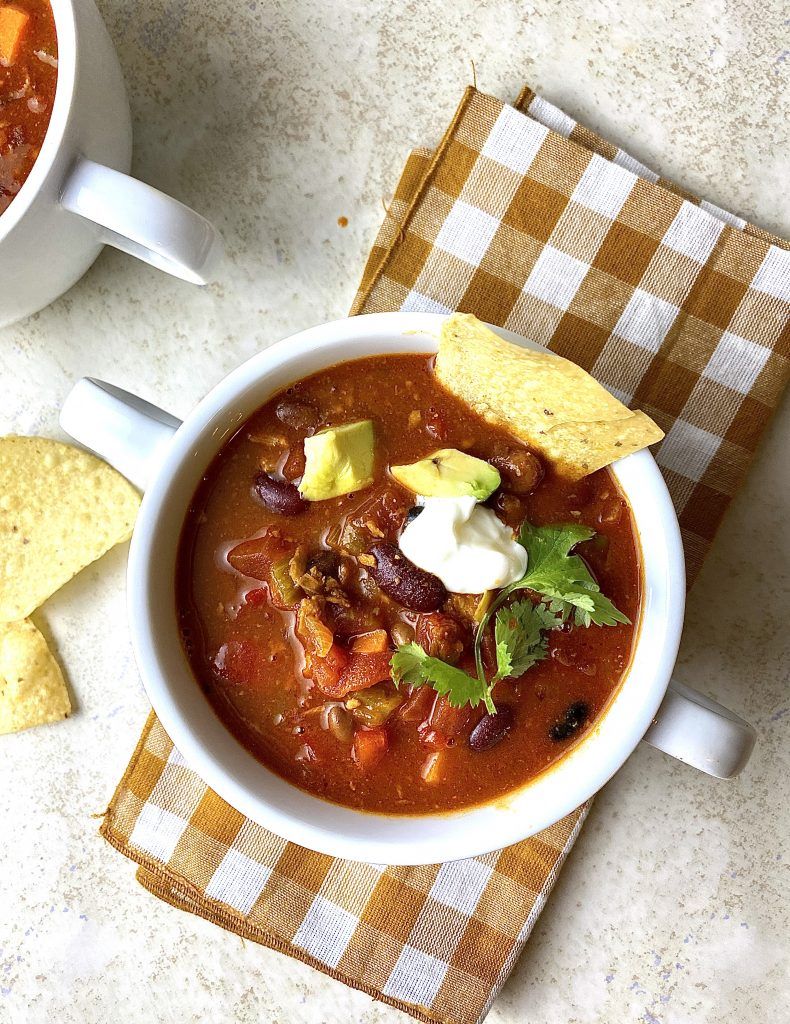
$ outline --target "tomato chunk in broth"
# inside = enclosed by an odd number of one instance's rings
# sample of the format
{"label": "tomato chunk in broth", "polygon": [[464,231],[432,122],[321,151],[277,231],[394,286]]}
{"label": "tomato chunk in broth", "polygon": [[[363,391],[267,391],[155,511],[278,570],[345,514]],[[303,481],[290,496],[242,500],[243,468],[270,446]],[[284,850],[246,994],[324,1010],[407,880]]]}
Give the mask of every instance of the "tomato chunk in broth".
{"label": "tomato chunk in broth", "polygon": [[[259,761],[296,785],[337,803],[382,813],[419,814],[463,807],[496,798],[523,785],[561,758],[594,724],[616,692],[630,659],[639,613],[641,583],[638,549],[630,510],[611,473],[604,469],[574,484],[564,482],[514,438],[483,421],[436,383],[429,355],[373,356],[337,365],[293,385],[260,408],[216,456],[194,496],[183,528],[176,577],[176,601],[184,646],[198,683],[221,721]],[[441,448],[459,448],[499,467],[503,486],[486,502],[508,526],[579,523],[592,527],[596,535],[576,548],[602,590],[632,622],[584,628],[567,623],[548,634],[546,656],[519,678],[498,681],[492,695],[502,713],[483,723],[484,706],[456,708],[428,687],[394,686],[388,669],[395,648],[416,639],[427,653],[474,674],[472,644],[480,596],[448,594],[440,607],[428,612],[407,608],[376,586],[372,550],[396,543],[415,497],[388,474],[388,466],[412,463]],[[365,419],[373,420],[376,440],[374,482],[358,492],[322,501],[302,502],[296,486],[304,468],[303,441],[317,430]],[[493,636],[483,642],[483,663],[492,672]]]}

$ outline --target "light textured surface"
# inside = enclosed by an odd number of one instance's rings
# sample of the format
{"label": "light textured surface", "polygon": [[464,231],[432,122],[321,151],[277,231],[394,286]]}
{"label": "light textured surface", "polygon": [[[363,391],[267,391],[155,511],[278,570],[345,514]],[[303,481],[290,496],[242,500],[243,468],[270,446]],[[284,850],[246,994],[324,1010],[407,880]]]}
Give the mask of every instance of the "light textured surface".
{"label": "light textured surface", "polygon": [[[512,99],[524,80],[645,162],[717,203],[786,236],[790,233],[790,201],[787,196],[789,36],[784,4],[730,3],[547,3],[322,4],[314,0],[256,3],[104,0],[101,5],[126,74],[136,123],[136,173],[207,213],[224,232],[231,257],[221,284],[199,291],[107,250],[79,286],[41,315],[0,333],[1,431],[57,433],[57,409],[74,378],[86,373],[114,381],[182,414],[225,372],[268,342],[346,311],[381,213],[380,200],[393,185],[409,146],[436,141],[476,63],[479,87]],[[648,1024],[711,1024],[784,1019],[789,995],[786,789],[790,711],[787,638],[790,481],[785,450],[790,408],[785,401],[766,439],[747,488],[735,502],[692,596],[678,675],[751,718],[761,736],[752,764],[735,783],[717,783],[642,747],[600,796],[527,949],[489,1017],[491,1024],[638,1021]],[[0,759],[0,1022],[196,1021],[391,1022],[407,1018],[300,965],[158,903],[133,883],[132,868],[96,837],[97,822],[143,724],[147,705],[131,660],[123,603],[124,549],[117,549],[65,587],[34,619],[57,646],[71,684],[76,715],[64,724],[3,738]]]}

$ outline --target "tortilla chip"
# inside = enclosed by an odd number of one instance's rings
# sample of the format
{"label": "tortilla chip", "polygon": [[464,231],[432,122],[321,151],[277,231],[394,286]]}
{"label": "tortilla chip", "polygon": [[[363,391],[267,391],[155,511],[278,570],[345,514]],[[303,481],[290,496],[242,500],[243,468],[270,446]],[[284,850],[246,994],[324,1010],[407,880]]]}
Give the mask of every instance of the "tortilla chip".
{"label": "tortilla chip", "polygon": [[26,619],[19,622],[0,624],[0,734],[17,732],[37,725],[59,721],[67,717],[71,710],[69,695],[59,666],[49,649],[44,638],[31,621]]}
{"label": "tortilla chip", "polygon": [[92,454],[47,438],[9,436],[0,439],[0,622],[12,622],[25,618],[78,572],[112,547],[130,536],[140,500],[138,493],[120,474]]}
{"label": "tortilla chip", "polygon": [[535,351],[504,341],[470,314],[454,314],[443,323],[435,370],[439,382],[492,424],[505,429],[547,458],[561,475],[573,481],[660,440],[665,435],[643,411],[632,411],[607,392],[594,378],[574,363],[547,351]]}

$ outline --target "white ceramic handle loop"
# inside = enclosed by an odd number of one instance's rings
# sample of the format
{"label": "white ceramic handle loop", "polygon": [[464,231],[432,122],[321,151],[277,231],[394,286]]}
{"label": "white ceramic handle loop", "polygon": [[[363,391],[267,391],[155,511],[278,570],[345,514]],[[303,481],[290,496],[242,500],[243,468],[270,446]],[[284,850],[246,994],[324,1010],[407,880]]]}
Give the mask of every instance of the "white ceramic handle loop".
{"label": "white ceramic handle loop", "polygon": [[82,378],[71,390],[61,409],[60,424],[63,430],[80,443],[102,457],[141,490],[145,489],[155,473],[161,459],[180,423],[178,419],[163,410],[140,398],[110,384],[90,378]]}
{"label": "white ceramic handle loop", "polygon": [[752,726],[728,709],[707,697],[673,679],[654,721],[643,739],[655,747],[708,774],[723,779],[732,778],[740,772],[748,761],[755,743],[756,734]]}
{"label": "white ceramic handle loop", "polygon": [[62,193],[61,202],[65,209],[103,227],[102,240],[172,275],[192,283],[205,285],[215,278],[223,253],[223,246],[220,235],[210,222],[185,205],[133,177],[81,157],[71,172]]}

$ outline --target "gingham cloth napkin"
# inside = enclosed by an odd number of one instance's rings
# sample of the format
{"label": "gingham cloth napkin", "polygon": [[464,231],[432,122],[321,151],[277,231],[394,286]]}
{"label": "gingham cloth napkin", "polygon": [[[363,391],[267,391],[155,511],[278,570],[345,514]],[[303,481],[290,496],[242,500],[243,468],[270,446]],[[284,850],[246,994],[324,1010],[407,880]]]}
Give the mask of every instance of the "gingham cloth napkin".
{"label": "gingham cloth napkin", "polygon": [[[370,258],[353,311],[411,310],[466,311],[529,336],[585,366],[622,399],[647,411],[667,433],[656,454],[677,507],[692,579],[730,499],[737,488],[789,373],[790,258],[787,243],[681,191],[526,89],[514,108],[469,88],[438,149],[412,153]],[[585,817],[585,806],[533,839],[494,854],[456,863],[408,868],[362,865],[310,852],[273,836],[224,803],[191,771],[152,715],[105,817],[102,834],[139,865],[138,880],[157,896],[258,942],[288,953],[425,1021],[472,1024],[485,1016],[526,941]]]}

